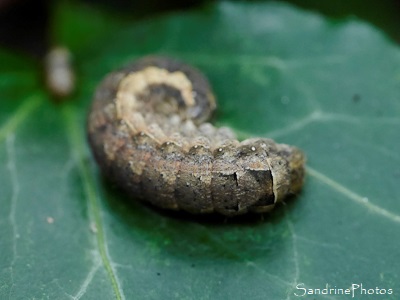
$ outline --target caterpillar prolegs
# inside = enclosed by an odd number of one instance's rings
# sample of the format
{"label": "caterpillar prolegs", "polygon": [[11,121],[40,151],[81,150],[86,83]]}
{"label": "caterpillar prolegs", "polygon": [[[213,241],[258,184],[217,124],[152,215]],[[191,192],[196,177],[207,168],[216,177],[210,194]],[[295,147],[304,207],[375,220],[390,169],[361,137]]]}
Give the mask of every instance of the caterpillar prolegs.
{"label": "caterpillar prolegs", "polygon": [[303,185],[305,156],[298,148],[284,144],[277,144],[273,140],[264,138],[253,138],[239,142],[229,128],[217,128],[206,122],[216,108],[214,97],[207,80],[197,69],[178,61],[167,57],[146,57],[107,75],[97,88],[88,119],[88,136],[93,153],[104,174],[125,190],[133,198],[141,199],[161,208],[186,211],[192,213],[199,214],[216,212],[228,216],[234,216],[249,212],[266,212],[273,208],[275,204],[289,195],[298,193]]}

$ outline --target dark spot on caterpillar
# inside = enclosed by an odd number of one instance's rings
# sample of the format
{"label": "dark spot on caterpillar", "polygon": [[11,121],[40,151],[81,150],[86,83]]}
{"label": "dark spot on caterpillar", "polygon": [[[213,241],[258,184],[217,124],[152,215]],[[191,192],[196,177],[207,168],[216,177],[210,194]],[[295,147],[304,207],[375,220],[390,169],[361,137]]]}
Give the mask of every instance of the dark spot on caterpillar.
{"label": "dark spot on caterpillar", "polygon": [[207,122],[216,107],[214,97],[206,78],[196,69],[176,60],[160,57],[147,57],[108,75],[97,88],[88,120],[88,136],[93,153],[103,172],[133,197],[141,199],[161,208],[186,211],[197,214],[216,212],[228,216],[240,215],[249,212],[266,212],[273,208],[275,204],[289,195],[299,193],[304,179],[304,154],[294,146],[275,143],[272,139],[254,138],[239,142],[230,128],[216,128]]}
{"label": "dark spot on caterpillar", "polygon": [[237,173],[236,172],[232,175],[234,175],[234,179],[237,187],[238,185],[239,187],[238,180]]}

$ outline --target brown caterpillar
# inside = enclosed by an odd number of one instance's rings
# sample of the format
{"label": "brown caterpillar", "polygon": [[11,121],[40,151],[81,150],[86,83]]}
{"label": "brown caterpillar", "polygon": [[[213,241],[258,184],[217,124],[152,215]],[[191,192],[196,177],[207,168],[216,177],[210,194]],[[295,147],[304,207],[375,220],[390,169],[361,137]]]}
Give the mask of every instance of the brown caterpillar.
{"label": "brown caterpillar", "polygon": [[298,148],[287,145],[275,143],[272,139],[256,138],[239,142],[229,128],[216,128],[206,121],[216,108],[214,97],[206,78],[197,70],[181,62],[163,57],[146,57],[108,75],[97,88],[88,120],[88,136],[93,153],[104,174],[115,182],[132,196],[147,201],[156,206],[167,209],[177,210],[181,209],[193,213],[211,213],[215,212],[228,216],[233,216],[249,212],[266,212],[273,208],[275,204],[289,195],[298,193],[302,187],[304,176],[304,155]]}

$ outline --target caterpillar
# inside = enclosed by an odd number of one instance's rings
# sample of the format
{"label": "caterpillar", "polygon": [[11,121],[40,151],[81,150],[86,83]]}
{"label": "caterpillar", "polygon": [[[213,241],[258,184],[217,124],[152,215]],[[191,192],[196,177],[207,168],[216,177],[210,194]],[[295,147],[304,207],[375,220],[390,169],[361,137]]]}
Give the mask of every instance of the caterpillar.
{"label": "caterpillar", "polygon": [[299,193],[303,184],[305,156],[298,148],[284,144],[279,144],[268,138],[252,138],[239,142],[232,130],[226,127],[217,128],[207,122],[216,108],[215,98],[207,79],[200,71],[180,61],[166,57],[150,56],[141,59],[107,75],[96,89],[87,122],[88,140],[95,158],[104,174],[124,190],[133,198],[141,199],[161,208],[173,210],[182,210],[196,214],[217,213],[227,216],[234,216],[250,212],[262,213],[271,210],[275,204],[290,195]]}

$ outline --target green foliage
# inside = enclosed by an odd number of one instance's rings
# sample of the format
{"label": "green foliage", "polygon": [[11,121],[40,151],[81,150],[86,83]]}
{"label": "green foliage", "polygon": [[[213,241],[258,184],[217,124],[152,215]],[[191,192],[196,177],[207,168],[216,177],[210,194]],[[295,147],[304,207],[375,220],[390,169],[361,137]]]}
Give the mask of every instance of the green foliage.
{"label": "green foliage", "polygon": [[[117,33],[108,32],[96,11],[94,24],[88,9],[86,21],[79,6],[64,7],[69,23],[76,16],[96,37],[84,44],[85,37],[72,32],[64,32],[65,43],[73,45],[79,85],[77,93],[65,104],[52,104],[42,87],[37,65],[21,57],[1,52],[0,96],[0,298],[19,299],[123,299],[295,299],[296,284],[303,283],[309,288],[324,288],[326,283],[339,288],[348,288],[353,283],[362,283],[364,287],[394,289],[393,296],[362,295],[362,299],[394,299],[400,295],[399,257],[400,231],[399,155],[400,143],[400,50],[374,28],[355,20],[332,23],[318,15],[281,4],[250,3],[246,4],[222,2],[202,10],[166,15],[137,22],[119,23],[105,15],[104,19]],[[201,68],[209,77],[219,101],[218,124],[231,126],[243,136],[262,136],[298,146],[307,153],[307,180],[302,194],[264,217],[253,216],[254,220],[191,219],[167,214],[127,199],[103,181],[90,154],[85,137],[85,119],[94,88],[104,74],[130,60],[151,53],[160,53],[180,58]],[[335,295],[331,299],[349,298]]]}

